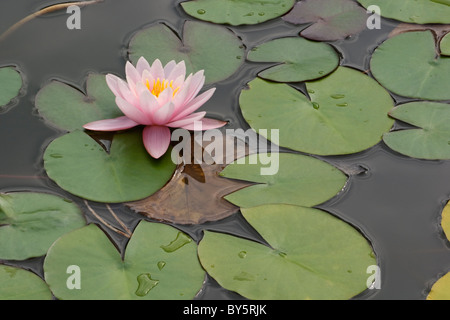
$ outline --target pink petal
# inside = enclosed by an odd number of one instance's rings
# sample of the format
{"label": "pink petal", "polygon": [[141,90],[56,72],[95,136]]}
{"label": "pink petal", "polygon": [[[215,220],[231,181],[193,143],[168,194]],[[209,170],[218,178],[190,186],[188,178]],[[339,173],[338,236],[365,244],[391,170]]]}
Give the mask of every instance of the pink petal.
{"label": "pink petal", "polygon": [[195,123],[195,122],[185,126],[180,127],[187,130],[197,130],[201,125],[201,130],[207,130],[214,129],[222,127],[227,124],[227,122],[213,119],[205,118],[204,118],[198,122],[202,122],[200,123]]}
{"label": "pink petal", "polygon": [[131,104],[135,106],[138,105],[138,100],[136,96],[130,89],[130,88],[127,83],[121,80],[117,81],[118,88],[122,98],[127,101]]}
{"label": "pink petal", "polygon": [[119,86],[118,84],[121,80],[120,78],[116,76],[111,74],[107,74],[106,77],[106,81],[108,86],[113,93],[116,97],[121,97],[123,98],[120,92]]}
{"label": "pink petal", "polygon": [[216,88],[212,88],[194,99],[185,106],[184,105],[183,110],[179,111],[178,113],[174,113],[174,118],[172,118],[172,121],[175,121],[185,117],[186,116],[194,112],[209,100],[215,92]]}
{"label": "pink petal", "polygon": [[116,103],[117,105],[124,114],[126,116],[135,122],[141,124],[146,125],[150,124],[150,121],[146,114],[144,113],[139,109],[120,97],[116,97]]}
{"label": "pink petal", "polygon": [[134,66],[128,61],[127,61],[125,69],[127,82],[131,90],[134,91],[134,90],[136,83],[140,81],[141,80],[141,76]]}
{"label": "pink petal", "polygon": [[[173,98],[173,101],[176,107],[175,112],[177,114],[186,103],[187,99],[186,100],[188,93],[189,95],[191,80],[192,80],[192,76],[191,75],[180,85],[182,85],[176,94]],[[174,89],[178,88],[179,86],[174,84]]]}
{"label": "pink petal", "polygon": [[169,87],[167,87],[164,91],[160,93],[159,97],[157,99],[160,106],[162,106],[166,104],[171,101],[172,101],[173,97],[173,89]]}
{"label": "pink petal", "polygon": [[174,69],[172,70],[170,74],[165,73],[166,79],[171,80],[175,80],[180,77],[181,77],[185,78],[186,74],[186,66],[184,61],[181,61],[180,63],[176,65]]}
{"label": "pink petal", "polygon": [[153,113],[153,123],[156,125],[166,125],[167,123],[170,119],[172,115],[174,108],[174,104],[170,102],[162,106],[157,110]]}
{"label": "pink petal", "polygon": [[172,72],[172,71],[176,66],[177,65],[175,61],[173,60],[169,62],[164,67],[164,73],[166,76]]}
{"label": "pink petal", "polygon": [[145,83],[140,82],[139,81],[136,85],[135,91],[136,89],[136,94],[138,97],[142,97],[140,96],[145,92],[147,92],[151,94],[151,93],[148,89],[146,85],[143,84]]}
{"label": "pink petal", "polygon": [[146,126],[143,131],[143,139],[144,145],[147,151],[153,158],[157,159],[161,157],[161,156],[165,154],[170,144],[171,138],[171,133],[169,128],[164,126]]}
{"label": "pink petal", "polygon": [[148,124],[154,124],[153,115],[160,107],[160,105],[156,97],[147,90],[141,92],[140,99],[140,108],[145,115],[146,115],[149,122]]}
{"label": "pink petal", "polygon": [[196,97],[202,88],[205,82],[204,71],[202,70],[198,72],[192,77],[191,87],[190,85],[190,91],[186,98],[186,101],[189,101]]}
{"label": "pink petal", "polygon": [[180,91],[183,87],[184,89],[188,83],[190,84],[192,76],[193,75],[189,75],[187,78],[180,76],[174,80],[173,84],[173,88],[176,89],[176,88],[180,88]]}
{"label": "pink petal", "polygon": [[[156,79],[150,72],[149,70],[144,70],[143,74],[142,75],[140,83],[142,83],[147,89],[151,91],[153,88],[154,83]],[[147,86],[147,82],[149,86],[148,88]]]}
{"label": "pink petal", "polygon": [[91,122],[83,126],[86,129],[96,131],[116,131],[129,129],[138,125],[140,125],[137,123],[125,116],[122,117],[120,117],[113,119],[108,119]]}
{"label": "pink petal", "polygon": [[194,113],[187,116],[182,119],[168,123],[167,126],[170,127],[175,128],[179,128],[188,125],[192,124],[196,121],[203,119],[206,114],[206,112],[197,112],[199,113]]}
{"label": "pink petal", "polygon": [[143,57],[141,57],[138,61],[136,67],[137,72],[141,75],[143,74],[144,70],[146,70],[150,71],[151,69],[151,68],[147,60]]}
{"label": "pink petal", "polygon": [[152,75],[154,79],[158,79],[159,78],[160,80],[165,79],[164,69],[160,60],[158,59],[156,59],[153,63],[150,70],[150,74]]}

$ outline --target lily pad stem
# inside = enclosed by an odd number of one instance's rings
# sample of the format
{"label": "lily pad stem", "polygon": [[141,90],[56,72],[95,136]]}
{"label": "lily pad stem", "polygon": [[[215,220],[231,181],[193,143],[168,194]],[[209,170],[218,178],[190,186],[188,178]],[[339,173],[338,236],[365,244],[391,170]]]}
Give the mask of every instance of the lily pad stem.
{"label": "lily pad stem", "polygon": [[39,16],[60,10],[65,9],[71,6],[75,5],[80,7],[101,2],[105,0],[93,0],[91,1],[80,1],[64,3],[57,4],[46,7],[38,11],[31,14],[17,22],[8,29],[2,34],[0,36],[0,42],[7,38],[13,32],[26,23]]}

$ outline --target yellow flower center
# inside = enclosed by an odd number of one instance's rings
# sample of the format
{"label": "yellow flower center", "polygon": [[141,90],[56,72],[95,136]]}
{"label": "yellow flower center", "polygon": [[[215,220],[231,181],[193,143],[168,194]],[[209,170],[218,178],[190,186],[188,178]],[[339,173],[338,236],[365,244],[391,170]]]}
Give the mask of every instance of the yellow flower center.
{"label": "yellow flower center", "polygon": [[158,78],[157,80],[153,80],[153,85],[151,88],[149,80],[146,81],[146,85],[148,89],[154,96],[159,97],[159,96],[163,91],[169,87],[173,90],[173,95],[174,97],[180,88],[178,86],[175,90],[173,87],[173,80],[169,82],[168,80],[164,79],[162,81]]}

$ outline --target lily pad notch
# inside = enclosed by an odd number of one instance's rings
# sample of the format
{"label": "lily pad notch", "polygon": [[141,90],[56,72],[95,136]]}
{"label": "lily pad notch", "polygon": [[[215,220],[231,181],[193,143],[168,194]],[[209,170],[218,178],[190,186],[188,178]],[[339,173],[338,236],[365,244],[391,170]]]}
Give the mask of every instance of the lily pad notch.
{"label": "lily pad notch", "polygon": [[[375,79],[387,89],[396,94],[404,97],[413,98],[424,100],[445,101],[450,99],[450,93],[448,89],[448,84],[450,81],[450,59],[446,56],[439,54],[439,46],[432,31],[428,30],[424,31],[415,31],[405,32],[388,39],[375,49],[370,62],[371,71]],[[409,53],[407,59],[405,57],[405,52]],[[443,47],[445,53],[445,41]]]}
{"label": "lily pad notch", "polygon": [[268,41],[251,49],[248,54],[247,59],[254,62],[259,62],[274,63],[275,65],[268,68],[257,75],[261,78],[277,82],[301,82],[309,80],[314,80],[323,77],[337,69],[339,62],[339,55],[331,45],[324,43],[311,41],[300,37],[286,37]]}
{"label": "lily pad notch", "polygon": [[319,41],[334,41],[343,39],[358,34],[366,28],[366,23],[368,16],[365,9],[353,1],[349,0],[304,0],[296,3],[293,9],[282,19],[293,24],[309,24],[305,29],[301,31],[300,35],[306,38]]}
{"label": "lily pad notch", "polygon": [[52,141],[45,151],[44,156],[44,166],[49,177],[63,189],[75,195],[88,200],[105,203],[119,203],[139,200],[149,196],[163,187],[172,176],[176,166],[172,161],[170,151],[160,159],[156,160],[150,157],[141,141],[142,131],[141,127],[130,131],[115,133],[109,153],[86,133],[80,130],[76,130]]}
{"label": "lily pad notch", "polygon": [[212,22],[218,24],[226,24],[235,26],[244,25],[252,25],[262,23],[276,18],[281,16],[290,10],[294,4],[296,0],[192,0],[183,2],[182,1],[181,5],[185,12],[195,18],[200,20]]}
{"label": "lily pad notch", "polygon": [[393,119],[388,117],[388,113],[395,105],[389,93],[374,80],[358,70],[347,67],[340,67],[325,77],[318,80],[306,82],[306,87],[309,97],[285,83],[274,83],[257,78],[249,83],[249,89],[242,90],[240,97],[240,105],[243,116],[247,122],[254,130],[267,129],[280,129],[279,145],[293,150],[316,155],[340,155],[356,153],[372,147],[380,142],[383,134],[389,131],[394,123]]}
{"label": "lily pad notch", "polygon": [[96,73],[89,73],[85,82],[85,90],[81,90],[58,80],[52,80],[40,89],[35,98],[35,104],[39,114],[46,122],[60,130],[70,132],[76,130],[82,130],[82,126],[86,123],[107,118],[119,117],[124,114],[116,107],[114,95],[108,87],[105,75]]}
{"label": "lily pad notch", "polygon": [[396,130],[385,134],[383,139],[387,146],[399,153],[414,158],[429,160],[446,160],[450,159],[450,125],[448,120],[450,116],[450,105],[445,103],[432,102],[428,101],[418,101],[403,104],[396,107],[389,113],[391,117],[414,126],[414,128],[408,129]]}
{"label": "lily pad notch", "polygon": [[23,260],[45,255],[48,249],[57,238],[68,232],[86,225],[86,221],[79,207],[71,201],[52,194],[27,192],[13,192],[11,193],[0,193],[0,242],[2,245],[0,248],[0,259],[9,260]]}
{"label": "lily pad notch", "polygon": [[[57,299],[70,300],[180,300],[193,299],[202,287],[206,272],[201,267],[197,255],[197,244],[185,234],[170,226],[160,223],[141,221],[135,229],[122,257],[116,247],[98,226],[91,224],[67,234],[57,240],[50,249],[44,261],[44,273],[45,279]],[[66,270],[69,265],[77,265],[81,271],[81,290],[72,290],[67,287],[66,282],[68,277]]]}
{"label": "lily pad notch", "polygon": [[200,261],[208,273],[223,287],[236,292],[247,298],[259,300],[270,299],[293,300],[349,299],[367,289],[367,268],[376,264],[376,258],[368,241],[353,227],[329,214],[320,210],[284,204],[275,204],[243,209],[242,213],[247,221],[257,230],[270,246],[225,234],[205,230],[205,237],[200,241],[198,250]]}
{"label": "lily pad notch", "polygon": [[[279,169],[275,175],[266,176],[260,174],[261,170],[265,165],[261,161],[259,155],[255,154],[245,158],[246,164],[242,164],[235,162],[227,166],[220,174],[221,177],[237,180],[251,182],[254,184],[229,194],[224,198],[242,209],[269,204],[289,204],[307,207],[312,207],[325,202],[339,194],[346,186],[348,178],[344,173],[335,167],[323,161],[310,156],[287,153],[278,153],[277,158]],[[297,169],[293,172],[292,167]]]}
{"label": "lily pad notch", "polygon": [[16,98],[20,95],[24,85],[24,78],[20,71],[16,67],[10,66],[5,67],[0,67],[0,112],[10,105],[14,103]]}
{"label": "lily pad notch", "polygon": [[186,74],[192,73],[197,70],[204,70],[206,79],[205,84],[212,84],[227,79],[237,71],[244,61],[244,56],[245,52],[244,45],[237,35],[231,30],[225,27],[204,22],[190,21],[186,21],[180,35],[165,23],[161,22],[150,26],[137,32],[132,38],[130,42],[128,51],[130,61],[135,64],[141,56],[149,61],[153,61],[159,58],[164,66],[171,60],[178,62],[184,60],[186,64]]}

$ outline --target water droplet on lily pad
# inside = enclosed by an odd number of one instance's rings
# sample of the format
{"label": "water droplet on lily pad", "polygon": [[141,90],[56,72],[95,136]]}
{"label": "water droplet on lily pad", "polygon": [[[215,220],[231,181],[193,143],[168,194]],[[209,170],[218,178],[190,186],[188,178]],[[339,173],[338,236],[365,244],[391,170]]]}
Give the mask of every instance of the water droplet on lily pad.
{"label": "water droplet on lily pad", "polygon": [[[186,13],[196,18],[210,22],[219,24],[240,25],[252,25],[276,18],[285,14],[294,4],[295,0],[210,0],[183,0],[180,5]],[[206,18],[203,14],[198,11],[203,9],[214,13],[212,15]]]}
{"label": "water droplet on lily pad", "polygon": [[161,270],[165,267],[166,263],[165,261],[159,261],[157,264],[159,270]]}
{"label": "water droplet on lily pad", "polygon": [[11,278],[15,277],[16,274],[19,269],[15,268],[8,267],[4,267],[4,270],[9,276]]}
{"label": "water droplet on lily pad", "polygon": [[206,13],[206,10],[202,9],[200,9],[196,12],[199,14],[203,14],[202,15]]}
{"label": "water droplet on lily pad", "polygon": [[185,234],[181,232],[179,232],[176,239],[169,244],[167,245],[162,245],[161,247],[165,252],[170,253],[174,252],[192,241],[192,239],[190,238]]}
{"label": "water droplet on lily pad", "polygon": [[145,273],[147,274],[142,274],[137,277],[138,284],[138,288],[135,293],[138,296],[143,297],[147,295],[159,282],[158,280],[154,280],[152,279],[150,273]]}
{"label": "water droplet on lily pad", "polygon": [[243,251],[239,252],[238,256],[241,258],[245,258],[247,256],[247,252],[246,251]]}
{"label": "water droplet on lily pad", "polygon": [[253,281],[255,280],[255,276],[247,272],[243,271],[237,275],[235,275],[233,279],[239,281]]}
{"label": "water droplet on lily pad", "polygon": [[312,104],[314,109],[316,109],[316,110],[320,108],[320,106],[317,102],[313,102]]}

